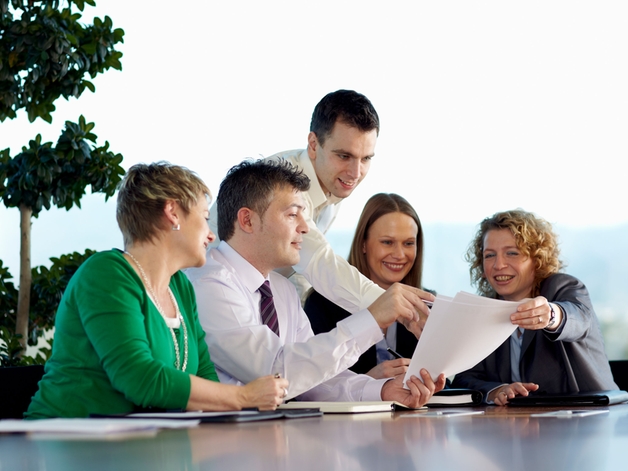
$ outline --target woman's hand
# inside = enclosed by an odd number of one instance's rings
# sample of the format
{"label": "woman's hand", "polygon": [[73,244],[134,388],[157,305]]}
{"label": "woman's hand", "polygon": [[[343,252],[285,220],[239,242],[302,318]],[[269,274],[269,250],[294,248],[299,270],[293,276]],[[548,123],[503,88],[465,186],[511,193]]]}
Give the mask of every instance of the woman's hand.
{"label": "woman's hand", "polygon": [[406,372],[410,363],[410,359],[406,358],[399,358],[397,359],[385,361],[377,365],[365,374],[375,379],[392,378],[401,375],[405,375]]}
{"label": "woman's hand", "polygon": [[511,399],[518,395],[523,396],[528,396],[529,392],[538,390],[539,386],[534,383],[526,383],[516,382],[511,384],[505,385],[495,389],[488,394],[487,400],[494,403],[499,406],[503,406],[507,404],[509,399]]}
{"label": "woman's hand", "polygon": [[555,321],[550,327],[549,325],[551,318],[551,311],[550,304],[545,297],[539,296],[522,304],[517,308],[517,312],[511,315],[511,322],[516,325],[525,329],[534,330],[546,329],[551,331],[556,330],[562,321],[562,311],[559,305],[552,304],[555,315]]}
{"label": "woman's hand", "polygon": [[274,410],[277,406],[281,404],[288,393],[287,389],[289,384],[287,380],[276,376],[263,376],[243,386],[239,387],[241,408],[256,407],[262,410]]}

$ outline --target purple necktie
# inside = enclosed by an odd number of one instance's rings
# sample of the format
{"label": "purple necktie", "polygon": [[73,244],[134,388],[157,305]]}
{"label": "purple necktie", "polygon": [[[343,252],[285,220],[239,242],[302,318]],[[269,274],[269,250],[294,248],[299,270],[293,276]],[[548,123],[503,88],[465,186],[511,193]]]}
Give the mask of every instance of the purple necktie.
{"label": "purple necktie", "polygon": [[272,331],[279,337],[279,327],[277,315],[273,300],[273,296],[268,279],[258,289],[261,295],[260,309],[262,322]]}

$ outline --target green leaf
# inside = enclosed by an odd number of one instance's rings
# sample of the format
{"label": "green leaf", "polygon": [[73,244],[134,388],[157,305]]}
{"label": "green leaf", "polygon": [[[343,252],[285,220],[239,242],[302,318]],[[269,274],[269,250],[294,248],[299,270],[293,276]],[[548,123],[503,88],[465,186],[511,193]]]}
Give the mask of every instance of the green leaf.
{"label": "green leaf", "polygon": [[88,81],[89,80],[84,80],[83,83],[90,91],[94,93],[96,90],[96,89],[92,82]]}

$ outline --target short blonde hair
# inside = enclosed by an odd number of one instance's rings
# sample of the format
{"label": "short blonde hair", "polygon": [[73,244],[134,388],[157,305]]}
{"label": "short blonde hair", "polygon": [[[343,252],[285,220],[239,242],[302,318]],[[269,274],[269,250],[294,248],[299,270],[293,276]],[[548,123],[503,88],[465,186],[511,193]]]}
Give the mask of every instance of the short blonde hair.
{"label": "short blonde hair", "polygon": [[486,235],[490,230],[503,229],[509,229],[515,238],[517,248],[525,255],[533,259],[535,266],[535,278],[532,292],[532,296],[538,296],[540,283],[551,275],[559,272],[563,265],[559,257],[560,253],[557,237],[552,228],[551,224],[545,220],[536,216],[532,213],[519,209],[496,213],[480,222],[480,227],[469,247],[465,257],[470,264],[470,271],[471,283],[476,286],[480,295],[496,298],[498,296],[484,275],[483,260],[484,240]]}
{"label": "short blonde hair", "polygon": [[125,247],[134,243],[153,240],[157,235],[159,230],[168,229],[167,224],[163,217],[163,210],[168,200],[175,200],[187,215],[191,207],[197,203],[200,195],[210,196],[209,189],[196,173],[184,167],[175,165],[164,161],[147,164],[136,164],[129,169],[120,184],[117,202],[116,218],[124,239]]}

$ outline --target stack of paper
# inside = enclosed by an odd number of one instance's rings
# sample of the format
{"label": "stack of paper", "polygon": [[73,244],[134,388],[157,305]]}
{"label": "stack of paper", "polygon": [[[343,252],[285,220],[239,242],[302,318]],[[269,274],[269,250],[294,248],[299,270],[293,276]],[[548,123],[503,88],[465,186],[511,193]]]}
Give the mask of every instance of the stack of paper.
{"label": "stack of paper", "polygon": [[420,370],[425,367],[434,380],[442,373],[449,377],[473,367],[491,353],[509,337],[517,327],[510,322],[510,316],[523,301],[517,302],[504,301],[478,296],[460,291],[454,298],[438,295],[435,301],[410,363],[404,383],[413,375],[420,377]]}

